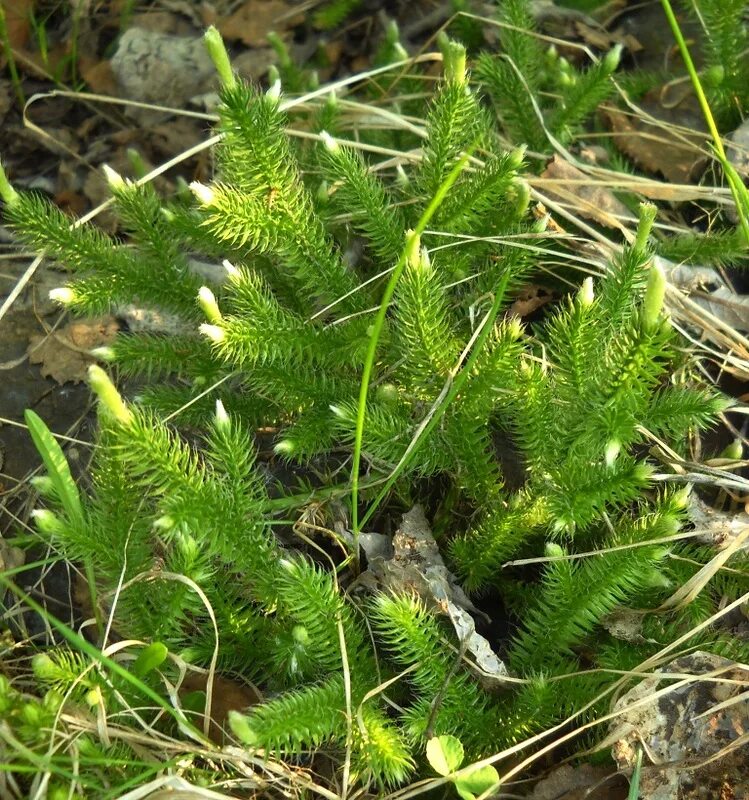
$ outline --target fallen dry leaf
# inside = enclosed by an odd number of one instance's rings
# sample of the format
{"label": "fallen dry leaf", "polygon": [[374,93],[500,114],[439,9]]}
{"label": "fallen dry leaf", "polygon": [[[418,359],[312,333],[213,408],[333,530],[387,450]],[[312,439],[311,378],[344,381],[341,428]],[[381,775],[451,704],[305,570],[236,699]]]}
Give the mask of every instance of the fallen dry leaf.
{"label": "fallen dry leaf", "polygon": [[517,294],[514,301],[509,308],[507,312],[507,316],[516,316],[522,318],[529,316],[552,300],[554,296],[542,286],[531,284],[521,288]]}
{"label": "fallen dry leaf", "polygon": [[0,573],[4,573],[22,566],[25,562],[25,551],[18,547],[12,545],[2,537],[0,537]]}
{"label": "fallen dry leaf", "polygon": [[[243,711],[263,700],[260,693],[254,686],[219,675],[215,675],[213,682],[209,736],[216,744],[224,744],[224,730],[228,729],[227,720],[230,711]],[[207,687],[207,674],[199,674],[191,673],[184,678],[179,690],[181,695],[193,692],[205,692]]]}
{"label": "fallen dry leaf", "polygon": [[577,212],[582,216],[612,228],[621,229],[622,225],[616,217],[630,217],[630,212],[602,182],[598,182],[556,154],[547,165],[537,184],[541,186],[545,194]]}
{"label": "fallen dry leaf", "polygon": [[239,41],[251,47],[267,44],[267,34],[272,31],[279,33],[289,28],[293,19],[289,16],[290,5],[282,0],[247,0],[231,15],[217,22],[216,26],[224,38],[231,41]]}
{"label": "fallen dry leaf", "polygon": [[78,60],[78,66],[80,74],[90,90],[97,94],[113,96],[117,96],[118,92],[117,82],[109,61],[96,58],[92,58],[85,55],[81,55]]}
{"label": "fallen dry leaf", "polygon": [[[705,123],[698,109],[694,108],[691,96],[684,96],[679,103],[666,106],[663,102],[661,89],[650,91],[639,104],[652,120],[610,108],[601,112],[614,133],[612,139],[615,146],[639,166],[652,173],[660,173],[668,180],[677,184],[693,182],[698,176],[699,168],[706,160],[701,150],[706,143]],[[678,132],[668,125],[682,127]]]}
{"label": "fallen dry leaf", "polygon": [[[4,11],[7,37],[12,48],[16,50],[23,50],[29,41],[31,29],[30,22],[33,17],[35,0],[0,0]],[[4,64],[4,57],[2,63]]]}
{"label": "fallen dry leaf", "polygon": [[45,335],[31,336],[28,351],[30,364],[41,364],[41,374],[45,377],[50,377],[59,384],[81,382],[85,379],[88,366],[96,361],[88,352],[93,348],[110,344],[119,330],[119,325],[113,317],[105,317],[99,319],[78,321],[71,323],[61,330]]}
{"label": "fallen dry leaf", "polygon": [[419,596],[429,608],[449,617],[458,638],[479,668],[479,677],[488,686],[503,685],[508,669],[493,651],[488,641],[476,631],[473,618],[468,612],[480,613],[471,602],[445,565],[422,508],[417,505],[404,515],[400,526],[391,541],[389,536],[374,533],[362,534],[360,543],[367,556],[368,570],[360,578],[365,585],[397,593],[413,593]]}

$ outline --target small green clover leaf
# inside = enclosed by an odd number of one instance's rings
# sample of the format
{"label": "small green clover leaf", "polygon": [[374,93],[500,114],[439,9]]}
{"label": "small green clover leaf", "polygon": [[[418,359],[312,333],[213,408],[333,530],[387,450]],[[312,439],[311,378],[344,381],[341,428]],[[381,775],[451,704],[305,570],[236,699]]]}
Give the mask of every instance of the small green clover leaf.
{"label": "small green clover leaf", "polygon": [[426,753],[428,761],[438,774],[447,777],[458,769],[464,758],[464,751],[462,743],[456,737],[449,735],[441,735],[430,739],[427,744]]}
{"label": "small green clover leaf", "polygon": [[459,769],[464,757],[464,748],[459,739],[450,735],[441,735],[430,739],[427,744],[426,753],[428,761],[438,774],[448,778],[454,783],[457,792],[463,800],[476,800],[477,797],[498,786],[500,778],[494,766],[488,765],[469,770],[461,774],[455,774]]}
{"label": "small green clover leaf", "polygon": [[463,800],[473,800],[499,785],[499,777],[495,768],[490,765],[485,765],[455,777],[455,786],[458,793]]}
{"label": "small green clover leaf", "polygon": [[154,642],[143,649],[138,656],[131,668],[131,672],[138,678],[143,678],[150,672],[158,668],[166,660],[168,653],[168,649],[162,642]]}

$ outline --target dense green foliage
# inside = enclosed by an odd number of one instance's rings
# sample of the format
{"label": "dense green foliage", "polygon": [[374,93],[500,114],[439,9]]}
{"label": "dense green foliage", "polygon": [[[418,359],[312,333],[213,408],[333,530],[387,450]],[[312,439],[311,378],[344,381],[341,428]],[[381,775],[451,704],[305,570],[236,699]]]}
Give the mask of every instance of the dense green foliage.
{"label": "dense green foliage", "polygon": [[[547,254],[575,259],[534,212],[522,173],[529,159],[577,136],[582,122],[611,89],[618,50],[580,71],[539,48],[524,1],[502,3],[501,54],[482,54],[472,81],[461,45],[443,40],[444,73],[423,110],[424,124],[372,132],[373,150],[410,153],[385,166],[363,155],[365,134],[348,139],[343,105],[331,99],[304,120],[314,127],[326,120],[317,142],[291,138],[278,83],[264,94],[235,78],[215,36],[209,39],[222,81],[216,176],[209,184],[193,183],[194,202],[160,198],[152,188],[108,174],[127,245],[87,225],[75,227],[41,197],[2,186],[7,219],[22,241],[68,267],[72,281],[54,295],[76,314],[96,313],[134,302],[172,316],[175,334],[127,333],[97,356],[146,381],[136,404],[123,401],[101,368],[91,369],[102,422],[90,490],[80,502],[58,458],[58,479],[40,485],[50,508],[36,514],[38,529],[68,559],[89,565],[115,629],[130,638],[159,642],[186,662],[253,680],[267,693],[265,701],[230,719],[234,736],[247,747],[290,758],[322,748],[339,758],[348,751],[353,777],[380,787],[401,784],[418,770],[430,735],[458,736],[471,759],[486,756],[575,712],[607,684],[605,676],[567,678],[562,703],[552,681],[585,666],[631,665],[684,625],[683,612],[645,617],[652,633],[638,646],[618,642],[599,625],[622,605],[654,609],[674,590],[676,542],[665,542],[683,526],[687,493],[654,489],[645,443],[655,435],[678,451],[727,404],[697,382],[664,311],[665,276],[654,264],[650,237],[656,208],[644,205],[635,238],[534,323],[526,324],[510,311],[518,289],[543,268]],[[467,589],[502,591],[519,623],[503,654],[520,687],[492,695],[459,658],[460,644],[425,598],[384,592],[365,598],[343,588],[359,558],[356,534],[335,540],[348,556],[332,569],[328,552],[276,534],[277,515],[351,494],[344,468],[362,433],[362,508],[368,521],[375,509],[395,520],[413,499],[433,506],[448,521],[443,553]],[[270,490],[266,465],[258,465],[255,430],[273,429],[275,459],[326,485],[298,496],[288,485]],[[39,678],[58,692],[76,683],[77,655],[51,655]],[[526,586],[503,562],[546,552],[548,559]],[[84,681],[77,686],[114,712],[124,701],[113,689]],[[190,265],[194,256],[225,264],[205,286]],[[381,329],[372,323],[392,274],[398,278]],[[508,481],[497,452],[508,446],[523,476]],[[716,610],[720,592],[701,596],[700,619]],[[397,471],[392,490],[378,499],[378,488]],[[361,404],[361,385],[371,365],[370,388]],[[704,635],[699,644],[720,647],[719,636]],[[431,486],[450,487],[435,503]],[[529,146],[505,149],[505,139]]]}

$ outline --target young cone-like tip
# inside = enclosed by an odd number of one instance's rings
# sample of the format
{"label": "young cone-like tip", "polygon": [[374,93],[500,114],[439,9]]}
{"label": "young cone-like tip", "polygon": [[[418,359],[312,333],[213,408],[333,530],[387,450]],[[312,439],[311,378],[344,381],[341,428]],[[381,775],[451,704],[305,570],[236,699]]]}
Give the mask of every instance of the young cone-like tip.
{"label": "young cone-like tip", "polygon": [[229,261],[225,259],[222,264],[227,273],[228,278],[233,281],[237,280],[240,276],[240,270],[234,265]]}
{"label": "young cone-like tip", "polygon": [[199,327],[199,331],[213,341],[217,343],[224,340],[225,336],[223,329],[216,325],[210,324],[201,324]]}
{"label": "young cone-like tip", "polygon": [[412,230],[408,230],[406,233],[406,254],[407,262],[411,267],[416,268],[419,266],[420,256],[420,236]]}
{"label": "young cone-like tip", "polygon": [[513,182],[513,187],[515,191],[516,198],[514,204],[514,215],[516,219],[522,219],[528,211],[531,199],[531,192],[530,187],[527,181],[521,178],[516,178]]}
{"label": "young cone-like tip", "polygon": [[51,478],[45,474],[41,476],[35,476],[30,479],[30,483],[39,494],[46,497],[54,496],[54,484]]}
{"label": "young cone-like tip", "polygon": [[252,745],[256,743],[257,739],[257,735],[251,727],[246,716],[234,710],[229,710],[228,719],[232,731],[239,740],[246,745]]}
{"label": "young cone-like tip", "polygon": [[522,145],[513,149],[509,154],[509,165],[512,170],[517,170],[522,167],[527,149],[527,145]]}
{"label": "young cone-like tip", "polygon": [[720,454],[720,458],[734,460],[741,460],[743,453],[743,446],[740,439],[734,439],[732,443],[725,447]]}
{"label": "young cone-like tip", "polygon": [[647,247],[648,240],[657,214],[657,207],[651,203],[641,203],[639,209],[639,222],[633,247],[637,252],[644,253]]}
{"label": "young cone-like tip", "polygon": [[50,290],[49,295],[48,295],[50,299],[63,305],[67,305],[75,301],[76,296],[74,290],[68,287],[61,287]]}
{"label": "young cone-like tip", "polygon": [[320,132],[320,137],[327,150],[334,153],[339,149],[339,145],[328,132],[324,130]]}
{"label": "young cone-like tip", "polygon": [[653,264],[649,271],[648,280],[643,303],[643,324],[647,330],[654,330],[659,323],[664,303],[667,281],[664,271],[657,265]]}
{"label": "young cone-like tip", "polygon": [[216,399],[215,421],[216,427],[220,429],[227,429],[230,425],[230,418],[221,399]]}
{"label": "young cone-like tip", "polygon": [[594,302],[593,277],[587,277],[584,281],[578,293],[578,299],[581,305],[586,308],[590,306]]}
{"label": "young cone-like tip", "polygon": [[692,489],[691,485],[687,485],[678,491],[674,493],[673,498],[676,507],[680,509],[686,509],[689,505]]}
{"label": "young cone-like tip", "polygon": [[558,544],[554,542],[548,542],[545,546],[545,554],[547,558],[562,558],[565,554],[563,548]]}
{"label": "young cone-like tip", "polygon": [[320,184],[316,192],[316,198],[318,202],[321,206],[327,206],[330,200],[329,190],[329,186],[327,181],[323,180]]}
{"label": "young cone-like tip", "polygon": [[106,372],[96,365],[90,365],[88,372],[89,384],[99,399],[104,409],[115,419],[121,423],[127,425],[132,421],[133,416]]}
{"label": "young cone-like tip", "polygon": [[32,670],[36,678],[43,681],[51,681],[58,677],[59,671],[51,657],[45,653],[37,653],[32,660]]}
{"label": "young cone-like tip", "polygon": [[613,73],[618,68],[620,61],[623,47],[621,43],[618,43],[607,53],[603,60],[603,66],[607,73]]}
{"label": "young cone-like tip", "polygon": [[232,70],[231,63],[222,38],[220,33],[214,26],[210,26],[207,30],[204,36],[204,41],[209,55],[214,64],[223,87],[227,89],[233,89],[236,84],[236,79]]}
{"label": "young cone-like tip", "polygon": [[280,79],[274,81],[271,85],[267,91],[265,96],[268,100],[274,104],[277,104],[280,98],[282,87]]}
{"label": "young cone-like tip", "polygon": [[116,354],[113,347],[103,346],[95,348],[90,351],[90,355],[99,360],[107,362],[112,362],[116,360]]}
{"label": "young cone-like tip", "polygon": [[276,454],[282,456],[292,456],[294,453],[296,448],[294,442],[289,439],[283,439],[276,443],[273,449]]}
{"label": "young cone-like tip", "polygon": [[607,444],[605,451],[605,462],[608,467],[612,467],[621,449],[621,444],[617,439],[612,439]]}
{"label": "young cone-like tip", "polygon": [[466,69],[466,50],[464,46],[458,42],[451,40],[441,34],[438,37],[438,43],[443,55],[443,68],[446,81],[461,85],[465,85],[467,80]]}
{"label": "young cone-like tip", "polygon": [[107,182],[111,190],[116,192],[126,187],[126,181],[119,173],[107,164],[103,164],[102,168]]}
{"label": "young cone-like tip", "polygon": [[13,188],[8,179],[2,164],[0,162],[0,197],[9,205],[13,205],[18,199],[18,193]]}
{"label": "young cone-like tip", "polygon": [[209,206],[215,201],[215,193],[211,187],[197,181],[194,181],[189,184],[190,189],[203,206]]}
{"label": "young cone-like tip", "polygon": [[399,163],[396,167],[396,181],[401,187],[405,189],[409,187],[411,183],[411,181],[409,177],[403,168]]}
{"label": "young cone-like tip", "polygon": [[202,286],[199,290],[198,297],[198,302],[209,323],[217,324],[223,319],[215,297],[211,289],[206,286]]}
{"label": "young cone-like tip", "polygon": [[276,81],[280,81],[280,74],[278,68],[273,64],[268,67],[267,74],[267,79],[268,85],[273,85]]}
{"label": "young cone-like tip", "polygon": [[340,419],[347,420],[349,416],[345,409],[340,406],[334,404],[330,404],[329,408],[334,415]]}
{"label": "young cone-like tip", "polygon": [[431,270],[431,264],[429,255],[428,251],[426,247],[422,247],[419,252],[419,257],[416,266],[419,270],[426,271]]}
{"label": "young cone-like tip", "polygon": [[153,521],[153,527],[159,530],[168,531],[175,527],[176,524],[175,519],[168,515],[164,515]]}
{"label": "young cone-like tip", "polygon": [[58,534],[64,530],[64,525],[57,515],[47,509],[36,509],[31,512],[31,516],[34,520],[39,530],[45,534]]}

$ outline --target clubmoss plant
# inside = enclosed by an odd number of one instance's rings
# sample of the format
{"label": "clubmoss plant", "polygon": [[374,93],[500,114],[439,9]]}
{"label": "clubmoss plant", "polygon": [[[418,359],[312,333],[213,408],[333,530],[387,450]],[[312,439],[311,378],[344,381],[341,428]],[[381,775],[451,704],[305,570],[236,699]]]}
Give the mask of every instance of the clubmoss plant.
{"label": "clubmoss plant", "polygon": [[[222,85],[215,178],[191,186],[193,201],[162,200],[153,189],[106,171],[128,245],[87,225],[75,227],[46,201],[0,180],[7,220],[22,241],[64,264],[73,275],[55,298],[76,314],[99,312],[135,302],[172,316],[174,334],[125,334],[98,355],[126,375],[146,378],[137,403],[124,399],[102,367],[91,367],[90,382],[99,399],[100,432],[90,493],[81,499],[61,456],[51,460],[37,529],[68,559],[90,565],[101,608],[124,636],[159,642],[185,661],[253,680],[263,688],[265,701],[230,716],[232,735],[251,750],[300,760],[321,749],[342,765],[341,773],[376,788],[401,784],[418,770],[430,737],[456,736],[472,759],[485,756],[579,710],[606,682],[607,676],[566,678],[563,703],[554,680],[617,653],[607,638],[599,652],[594,636],[605,617],[626,604],[655,608],[669,594],[671,538],[684,523],[685,493],[655,490],[646,445],[656,435],[678,451],[727,404],[711,390],[697,385],[664,308],[665,276],[653,263],[650,238],[656,209],[644,205],[635,237],[533,325],[512,314],[510,303],[553,246],[545,217],[533,213],[525,180],[526,145],[542,153],[553,136],[567,142],[609,87],[617,50],[583,73],[565,67],[557,88],[564,99],[544,126],[536,125],[544,57],[530,36],[507,29],[503,55],[480,58],[477,83],[470,77],[462,45],[442,40],[444,73],[423,111],[423,124],[408,127],[419,148],[397,158],[397,169],[365,159],[335,101],[323,109],[337,135],[322,130],[312,146],[291,138],[279,81],[263,94],[235,77],[217,33],[206,36]],[[516,634],[498,645],[522,688],[489,694],[459,657],[461,645],[423,598],[384,591],[362,601],[345,588],[360,565],[357,534],[374,519],[397,519],[406,498],[435,506],[432,476],[447,486],[459,513],[451,516],[442,549],[468,590],[498,587],[519,620]],[[295,546],[277,535],[277,515],[334,495],[349,499],[358,486],[351,517],[362,521],[335,538],[345,554],[337,561],[321,548]],[[300,498],[287,486],[272,500],[253,436],[259,427],[273,431],[275,460],[336,477]],[[545,554],[547,561],[527,587],[502,567],[507,558]],[[504,442],[522,468],[520,480],[508,481],[497,453]],[[194,254],[224,265],[207,284],[191,267]],[[527,5],[515,0],[501,11],[512,24],[527,25]],[[345,474],[352,454],[363,456],[361,473]],[[650,615],[664,631],[681,620]],[[507,133],[519,138],[510,150],[499,144]]]}

